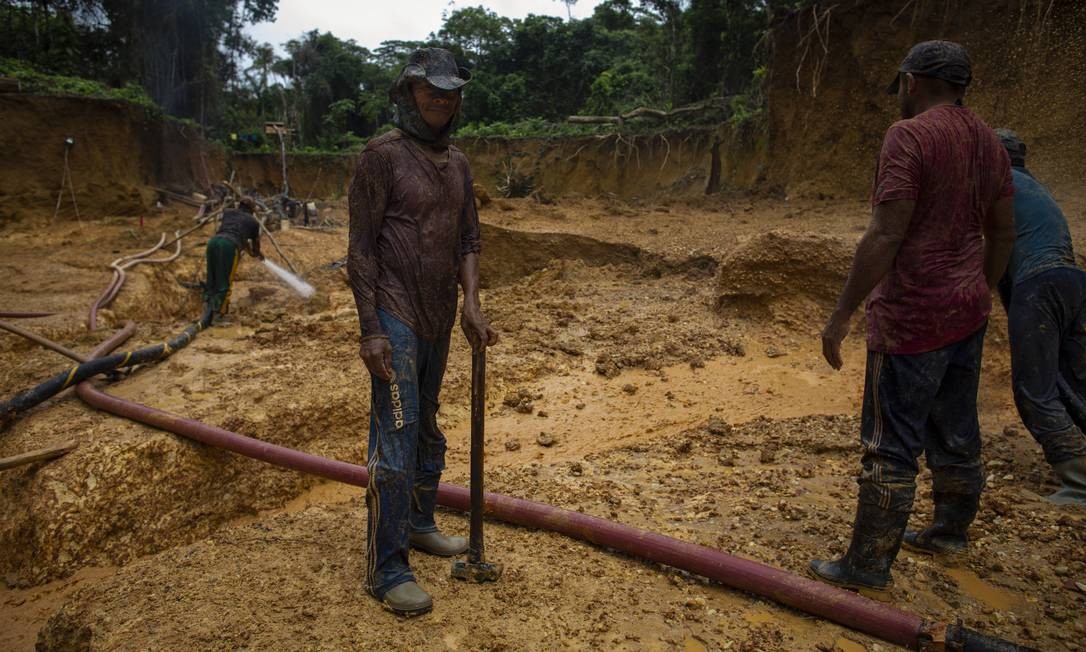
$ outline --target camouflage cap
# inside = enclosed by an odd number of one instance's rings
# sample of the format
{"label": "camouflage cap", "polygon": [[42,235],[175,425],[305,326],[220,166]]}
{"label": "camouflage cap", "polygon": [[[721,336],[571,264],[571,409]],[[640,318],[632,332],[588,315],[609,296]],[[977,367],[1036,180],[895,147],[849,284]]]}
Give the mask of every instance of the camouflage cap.
{"label": "camouflage cap", "polygon": [[1015,132],[1006,128],[999,128],[994,131],[1000,139],[1004,147],[1007,151],[1010,157],[1012,165],[1024,167],[1027,150],[1025,143],[1021,140]]}
{"label": "camouflage cap", "polygon": [[469,82],[471,78],[471,72],[462,67],[458,67],[452,53],[447,50],[439,48],[420,48],[411,54],[401,74],[401,78],[406,80],[415,79],[425,79],[432,85],[442,90],[451,91],[459,89]]}
{"label": "camouflage cap", "polygon": [[939,79],[961,86],[968,86],[972,78],[971,59],[966,49],[959,44],[950,41],[932,40],[916,44],[909,52],[898,68],[898,74],[885,91],[889,94],[898,94],[901,73],[906,73]]}

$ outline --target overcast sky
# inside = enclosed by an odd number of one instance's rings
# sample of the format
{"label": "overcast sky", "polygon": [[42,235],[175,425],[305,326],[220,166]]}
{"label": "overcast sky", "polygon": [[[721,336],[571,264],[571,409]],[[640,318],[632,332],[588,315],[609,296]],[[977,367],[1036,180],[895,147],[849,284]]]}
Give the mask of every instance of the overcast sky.
{"label": "overcast sky", "polygon": [[[566,8],[563,2],[556,0],[405,0],[279,0],[276,21],[269,23],[260,23],[248,29],[248,33],[259,42],[270,42],[281,52],[283,43],[313,29],[331,33],[342,39],[352,39],[363,46],[373,50],[384,40],[422,40],[441,27],[443,11],[451,11],[457,8],[482,5],[502,16],[520,19],[529,14],[543,14],[567,17]],[[572,11],[574,18],[588,17],[601,0],[578,0]]]}

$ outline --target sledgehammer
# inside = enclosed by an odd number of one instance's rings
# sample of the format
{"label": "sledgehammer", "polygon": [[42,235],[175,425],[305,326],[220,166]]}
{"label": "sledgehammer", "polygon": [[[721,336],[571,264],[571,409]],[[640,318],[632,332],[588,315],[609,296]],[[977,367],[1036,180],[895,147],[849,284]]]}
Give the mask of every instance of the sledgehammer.
{"label": "sledgehammer", "polygon": [[472,354],[471,407],[470,491],[470,527],[468,555],[467,561],[455,560],[452,565],[452,577],[479,583],[498,580],[503,570],[502,565],[484,561],[483,517],[484,505],[483,476],[484,448],[484,424],[486,387],[485,382],[486,353],[484,349]]}

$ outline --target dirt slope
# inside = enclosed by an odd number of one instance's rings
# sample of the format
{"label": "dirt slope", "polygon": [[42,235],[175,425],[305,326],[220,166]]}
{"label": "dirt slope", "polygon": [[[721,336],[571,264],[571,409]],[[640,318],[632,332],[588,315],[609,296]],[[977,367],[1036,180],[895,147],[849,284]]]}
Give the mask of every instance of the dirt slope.
{"label": "dirt slope", "polygon": [[[63,174],[66,137],[75,138],[68,159],[77,204],[83,219],[97,219],[107,215],[133,214],[148,207],[155,197],[151,186],[185,189],[208,186],[207,180],[222,178],[225,160],[223,149],[205,142],[200,135],[181,123],[148,115],[142,108],[124,102],[75,97],[43,96],[0,92],[0,140],[5,146],[5,154],[0,163],[0,225],[17,219],[51,217]],[[59,218],[76,219],[75,211],[66,187]]]}
{"label": "dirt slope", "polygon": [[1081,130],[1086,121],[1086,13],[1080,0],[994,0],[976,3],[952,0],[846,0],[817,3],[799,12],[779,15],[774,23],[768,94],[770,140],[767,155],[767,181],[792,195],[825,196],[865,196],[870,190],[876,157],[884,131],[898,117],[896,101],[883,93],[905,53],[916,42],[936,38],[956,39],[970,49],[974,66],[974,82],[965,100],[993,127],[1006,126],[1015,129],[1030,146],[1031,167],[1047,182],[1066,192],[1078,191],[1086,174],[1086,139]]}

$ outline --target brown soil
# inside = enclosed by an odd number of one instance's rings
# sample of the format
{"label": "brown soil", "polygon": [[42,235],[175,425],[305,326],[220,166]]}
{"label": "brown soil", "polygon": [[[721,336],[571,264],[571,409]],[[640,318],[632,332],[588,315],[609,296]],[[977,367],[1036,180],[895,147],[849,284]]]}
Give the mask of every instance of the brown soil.
{"label": "brown soil", "polygon": [[[854,505],[864,348],[859,337],[846,342],[846,370],[834,374],[820,358],[817,332],[866,215],[862,203],[796,201],[721,196],[666,204],[584,199],[543,206],[530,200],[504,200],[485,209],[486,307],[504,339],[489,360],[488,488],[610,518],[802,572],[807,560],[843,551]],[[28,413],[0,437],[0,456],[73,440],[80,446],[65,458],[3,473],[0,542],[8,588],[0,593],[4,649],[124,648],[441,646],[449,649],[588,647],[766,650],[876,648],[884,644],[747,595],[554,535],[495,524],[488,525],[488,551],[508,569],[498,585],[470,586],[450,581],[447,561],[414,555],[420,579],[437,599],[433,615],[404,622],[382,611],[360,588],[365,515],[358,488],[324,484],[96,412],[67,395]],[[240,267],[233,325],[210,330],[164,364],[144,368],[108,389],[115,394],[308,452],[363,463],[368,388],[355,352],[356,317],[341,271],[321,267],[342,256],[346,231],[319,232],[294,229],[277,237],[320,294],[303,303],[248,259]],[[973,556],[959,569],[903,553],[896,565],[895,604],[933,619],[961,615],[970,626],[1049,649],[1074,649],[1085,623],[1082,594],[1063,585],[1086,577],[1081,545],[1086,535],[1086,514],[1039,500],[1054,485],[1039,451],[1019,425],[1010,398],[1004,317],[997,312],[990,330],[981,403],[990,485],[974,533]],[[24,323],[83,351],[106,335],[84,331],[85,308],[109,279],[105,264],[188,222],[188,213],[170,210],[139,229],[130,217],[43,231],[18,227],[0,236],[0,258],[13,281],[0,290],[4,309],[53,309],[62,315]],[[180,329],[197,299],[181,285],[200,276],[204,235],[188,240],[180,261],[160,268],[138,267],[104,321],[136,317],[142,324],[136,343],[152,342]],[[456,336],[440,416],[450,441],[448,481],[464,483],[467,475],[468,355]],[[10,335],[0,337],[0,382],[6,395],[64,367],[64,360]],[[449,531],[466,531],[464,516],[445,512],[439,518]],[[931,510],[925,493],[913,522],[921,524]],[[1086,214],[1070,211],[1076,239]],[[333,218],[344,222],[342,202],[332,204]]]}
{"label": "brown soil", "polygon": [[1030,166],[1056,188],[1074,189],[1086,175],[1086,140],[1080,133],[1086,118],[1086,16],[1080,0],[989,0],[983,3],[948,0],[852,0],[820,3],[796,13],[782,13],[774,23],[768,85],[769,116],[766,181],[791,196],[854,197],[869,193],[874,165],[885,129],[898,117],[897,100],[882,93],[911,45],[927,39],[950,39],[964,44],[971,52],[974,79],[965,100],[993,127],[1012,127],[1030,146]]}
{"label": "brown soil", "polygon": [[86,221],[108,216],[136,214],[154,204],[154,186],[183,190],[208,187],[211,181],[225,178],[225,152],[219,146],[206,142],[194,129],[174,121],[151,116],[140,107],[123,102],[83,98],[0,93],[0,142],[5,143],[5,154],[0,164],[0,226],[13,220],[48,219],[54,212],[64,170],[65,138],[75,139],[67,157],[76,203],[74,207],[66,185],[59,212],[61,219],[74,220],[77,214]]}
{"label": "brown soil", "polygon": [[[978,74],[969,100],[989,121],[1014,127],[1030,142],[1033,167],[1053,187],[1080,244],[1086,236],[1083,139],[1084,15],[1072,0],[953,3],[858,0],[779,17],[773,35],[767,130],[706,128],[631,138],[464,141],[478,181],[488,189],[507,162],[533,174],[544,191],[536,200],[496,199],[484,208],[483,304],[503,338],[489,358],[488,485],[493,490],[604,516],[802,573],[808,559],[842,553],[854,510],[864,346],[859,334],[845,341],[845,369],[833,373],[821,358],[818,334],[870,212],[864,201],[880,135],[892,119],[892,100],[877,93],[910,43],[933,36],[959,38],[973,49]],[[508,568],[500,583],[479,587],[450,581],[447,561],[413,555],[421,582],[436,595],[435,612],[406,622],[381,610],[361,589],[364,508],[357,488],[323,483],[90,410],[69,392],[29,412],[0,434],[0,458],[68,441],[79,446],[65,457],[0,473],[0,649],[108,649],[444,647],[450,649],[614,648],[703,650],[886,649],[887,645],[748,595],[548,533],[488,524],[488,551]],[[153,209],[156,185],[191,191],[234,172],[240,185],[275,193],[281,180],[278,156],[227,157],[179,125],[153,120],[127,104],[3,94],[0,131],[10,155],[0,162],[0,309],[57,311],[58,315],[22,323],[70,347],[87,352],[124,318],[141,323],[133,347],[169,337],[196,315],[206,233],[192,235],[175,264],[138,267],[94,334],[85,329],[86,309],[110,279],[106,264],[192,222],[190,208]],[[303,302],[247,258],[239,269],[232,324],[212,329],[164,363],[140,369],[107,387],[111,393],[286,446],[357,463],[365,462],[369,387],[357,356],[357,321],[343,271],[324,267],[345,253],[346,215],[342,195],[351,157],[292,157],[293,194],[321,198],[322,219],[342,226],[328,231],[289,230],[278,240],[319,294]],[[1081,650],[1086,596],[1086,511],[1044,503],[1054,478],[1013,409],[1005,315],[997,308],[989,328],[979,406],[989,477],[968,560],[958,567],[902,552],[895,566],[894,604],[935,621],[960,616],[969,626],[1046,649]],[[439,418],[449,440],[447,481],[467,480],[469,354],[455,334]],[[66,359],[0,332],[0,395],[8,396],[64,368]],[[70,161],[83,223],[67,204],[50,227],[67,134],[77,137]],[[781,195],[702,194],[716,166],[724,188],[785,190]],[[461,534],[468,527],[462,514],[441,513],[442,527]],[[913,525],[930,517],[930,497],[921,490]]]}

